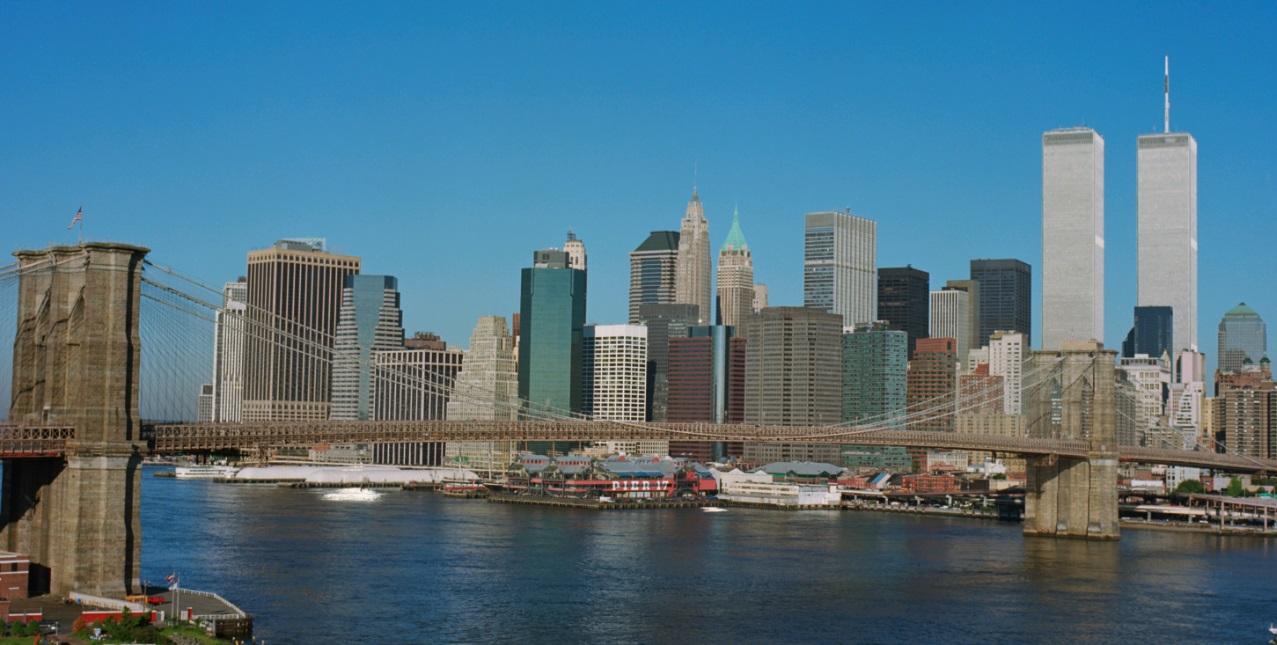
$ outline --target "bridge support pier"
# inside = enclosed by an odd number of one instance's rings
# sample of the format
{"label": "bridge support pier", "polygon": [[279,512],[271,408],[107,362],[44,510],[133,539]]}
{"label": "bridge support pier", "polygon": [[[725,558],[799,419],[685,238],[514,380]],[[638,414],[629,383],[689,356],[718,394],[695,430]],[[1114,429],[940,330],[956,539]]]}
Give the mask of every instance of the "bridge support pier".
{"label": "bridge support pier", "polygon": [[20,424],[53,424],[74,427],[75,438],[67,443],[64,458],[12,459],[5,463],[0,501],[0,547],[30,555],[32,564],[31,591],[62,594],[72,590],[117,597],[138,588],[140,575],[140,464],[138,396],[140,349],[139,325],[140,275],[146,248],[110,243],[86,244],[17,252],[19,271],[17,334],[14,341],[12,392],[9,419]]}
{"label": "bridge support pier", "polygon": [[1035,367],[1044,363],[1059,363],[1054,384],[1039,388],[1027,397],[1030,418],[1044,420],[1035,431],[1036,436],[1088,441],[1089,449],[1085,458],[1052,455],[1027,457],[1025,507],[1023,531],[1026,536],[1048,536],[1103,540],[1120,539],[1117,476],[1118,457],[1115,420],[1114,379],[1115,353],[1094,341],[1066,343],[1063,350],[1035,352],[1032,358]]}

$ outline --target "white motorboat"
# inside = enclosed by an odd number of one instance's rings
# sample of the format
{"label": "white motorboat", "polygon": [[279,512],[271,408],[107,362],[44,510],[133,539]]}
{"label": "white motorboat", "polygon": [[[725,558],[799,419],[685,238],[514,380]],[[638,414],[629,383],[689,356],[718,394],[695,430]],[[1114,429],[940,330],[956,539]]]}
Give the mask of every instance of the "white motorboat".
{"label": "white motorboat", "polygon": [[325,493],[322,497],[326,500],[335,501],[345,501],[366,502],[377,501],[383,494],[375,490],[363,488],[351,488],[343,488],[333,491]]}
{"label": "white motorboat", "polygon": [[714,513],[727,512],[729,509],[719,507],[706,506],[708,507],[702,507],[703,512],[710,513]]}

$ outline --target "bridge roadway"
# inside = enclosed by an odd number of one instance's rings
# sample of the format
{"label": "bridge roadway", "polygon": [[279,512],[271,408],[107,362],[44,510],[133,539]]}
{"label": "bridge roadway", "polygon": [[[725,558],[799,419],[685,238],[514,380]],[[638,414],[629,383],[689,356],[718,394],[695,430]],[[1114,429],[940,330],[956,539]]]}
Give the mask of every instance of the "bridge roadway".
{"label": "bridge roadway", "polygon": [[[905,430],[858,430],[854,428],[821,426],[807,427],[736,424],[682,423],[639,424],[602,421],[322,421],[298,422],[164,424],[147,427],[154,453],[174,453],[307,446],[323,443],[386,443],[432,441],[592,441],[625,440],[714,441],[764,443],[819,443],[973,450],[1036,456],[1088,457],[1089,445],[1085,441]],[[1119,448],[1120,461],[1201,467],[1240,472],[1277,472],[1277,461],[1198,451],[1171,450],[1124,446]]]}

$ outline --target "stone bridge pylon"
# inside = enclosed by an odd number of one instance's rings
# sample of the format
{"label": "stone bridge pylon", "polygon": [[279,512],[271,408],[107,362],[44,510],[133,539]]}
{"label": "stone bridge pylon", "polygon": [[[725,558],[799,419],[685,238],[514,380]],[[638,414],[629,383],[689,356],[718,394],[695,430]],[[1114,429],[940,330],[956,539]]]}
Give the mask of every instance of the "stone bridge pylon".
{"label": "stone bridge pylon", "polygon": [[9,420],[16,424],[72,426],[75,432],[63,458],[11,459],[3,464],[3,496],[0,500],[0,547],[30,555],[32,592],[64,593],[71,590],[117,596],[139,588],[141,540],[140,508],[139,381],[140,341],[139,333],[140,275],[148,249],[125,244],[89,242],[74,246],[56,246],[41,250],[15,252],[20,273]]}
{"label": "stone bridge pylon", "polygon": [[1023,532],[1027,536],[1053,536],[1116,541],[1120,536],[1117,485],[1119,455],[1115,414],[1115,351],[1104,349],[1097,341],[1070,341],[1059,351],[1035,351],[1026,372],[1041,367],[1054,370],[1053,377],[1025,394],[1030,436],[1087,442],[1086,458],[1067,457],[1059,455],[1027,456],[1027,475]]}

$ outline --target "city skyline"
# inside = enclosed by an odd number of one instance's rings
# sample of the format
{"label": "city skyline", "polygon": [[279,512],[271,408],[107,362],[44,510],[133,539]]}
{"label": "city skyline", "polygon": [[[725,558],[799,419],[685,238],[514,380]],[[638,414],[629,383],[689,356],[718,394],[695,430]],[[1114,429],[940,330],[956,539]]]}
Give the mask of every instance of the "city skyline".
{"label": "city skyline", "polygon": [[[263,141],[241,153],[189,156],[189,167],[137,178],[174,148],[204,141],[193,129],[143,135],[137,148],[102,117],[87,118],[58,137],[81,135],[73,158],[52,158],[29,132],[18,132],[10,152],[24,159],[1,185],[10,197],[4,214],[32,224],[14,232],[14,247],[74,240],[65,220],[84,201],[86,238],[132,239],[155,247],[157,261],[191,256],[207,284],[221,284],[244,273],[243,252],[288,236],[323,234],[335,251],[364,257],[367,272],[401,276],[406,328],[435,330],[460,347],[479,315],[510,315],[517,309],[518,285],[511,277],[530,249],[560,244],[562,231],[571,226],[590,247],[592,284],[588,322],[623,322],[626,254],[650,230],[673,229],[692,183],[699,185],[715,249],[725,236],[733,203],[748,211],[757,280],[769,284],[774,306],[801,303],[801,219],[806,212],[845,208],[878,222],[878,266],[913,265],[931,273],[933,289],[964,275],[972,257],[1017,257],[1034,266],[1034,318],[1041,318],[1040,182],[1038,141],[1042,131],[1084,122],[1105,137],[1105,341],[1115,348],[1128,330],[1136,292],[1136,139],[1162,130],[1162,55],[1174,57],[1174,130],[1192,132],[1200,144],[1201,292],[1197,327],[1211,330],[1225,310],[1243,300],[1273,319],[1274,297],[1259,285],[1249,291],[1215,288],[1240,274],[1264,275],[1262,240],[1275,224],[1262,214],[1274,203],[1271,161],[1258,160],[1244,132],[1272,101],[1254,94],[1255,81],[1234,66],[1245,48],[1267,52],[1272,46],[1250,38],[1207,47],[1176,40],[1176,33],[1247,28],[1238,18],[1178,19],[1161,35],[1103,48],[1108,65],[1097,75],[1088,67],[1100,53],[1055,52],[1053,31],[1034,59],[1047,73],[999,60],[970,60],[974,45],[955,35],[950,60],[894,56],[876,65],[835,48],[834,64],[785,56],[784,67],[806,62],[814,68],[802,76],[861,71],[864,106],[833,118],[832,108],[797,106],[791,116],[768,116],[767,108],[794,91],[787,83],[730,107],[731,91],[708,75],[732,71],[712,49],[696,49],[708,67],[684,81],[703,90],[705,112],[734,117],[719,129],[683,109],[666,112],[655,122],[688,138],[639,142],[624,136],[616,143],[642,161],[586,169],[579,149],[616,140],[612,130],[577,132],[564,153],[573,163],[535,175],[553,194],[534,190],[504,162],[479,175],[469,155],[452,171],[415,156],[413,178],[395,170],[374,180],[386,194],[369,194],[370,173],[407,154],[393,145],[380,153],[313,128],[336,117],[333,105],[309,91],[289,99],[264,86],[249,95],[276,101],[286,115],[314,102],[316,114],[291,130],[235,112]],[[44,89],[6,65],[23,100],[0,109],[15,122],[60,127],[72,113],[59,108],[63,79]],[[917,102],[918,91],[937,82],[953,96],[946,105],[955,112],[914,133],[918,120],[883,114]],[[984,82],[971,76],[976,63],[1004,70],[1023,102],[989,112]],[[457,256],[450,248],[482,214],[504,233],[489,240],[482,255]],[[251,172],[268,172],[275,156],[317,150],[322,155],[272,188]],[[75,18],[46,19],[30,34],[14,34],[19,44],[61,25],[80,36],[92,12],[79,12]],[[412,97],[426,86],[449,88],[451,97],[497,95],[448,79],[427,78],[405,90]],[[473,132],[437,133],[428,128],[407,131],[418,139],[428,130],[441,143],[440,160],[477,136]],[[967,149],[987,172],[955,170],[951,151],[978,135],[981,146]],[[763,157],[738,153],[760,127],[794,138],[793,145],[763,137]],[[123,92],[90,84],[105,115],[130,103]],[[872,35],[895,20],[863,9],[844,12]],[[7,58],[36,70],[68,62],[66,51],[36,65],[28,47]],[[976,17],[1008,43],[1025,42],[1009,26],[977,11]],[[381,99],[353,109],[355,124],[397,104]],[[636,101],[657,102],[676,88],[640,86]],[[834,143],[859,140],[855,148],[831,158],[815,135]],[[156,69],[124,75],[126,89],[153,81]],[[553,74],[542,62],[556,53],[539,49],[528,66],[539,75]],[[447,182],[457,182],[472,206],[456,210]],[[646,80],[672,63],[663,58],[634,72]],[[405,116],[428,118],[433,111],[413,102],[402,107]],[[1117,14],[1112,31],[1131,29],[1135,16]],[[578,115],[605,113],[614,108],[610,98]],[[199,93],[184,80],[175,87],[187,101]],[[359,152],[348,162],[332,162],[339,148]],[[268,70],[282,64],[281,53],[264,52]],[[148,112],[146,116],[163,126],[176,115]],[[898,158],[905,144],[930,156]],[[924,174],[937,178],[922,190],[910,180]],[[897,81],[883,74],[895,66],[911,72]],[[467,282],[453,283],[452,266],[465,268]],[[42,18],[29,7],[12,24]],[[825,87],[816,96],[837,99],[847,93]],[[53,105],[45,114],[30,112],[43,97]],[[209,185],[191,183],[195,172],[213,175]],[[315,53],[293,36],[290,51]],[[515,136],[516,151],[540,137]],[[972,225],[1006,234],[973,235]],[[799,165],[772,172],[777,160]],[[1028,117],[1011,116],[1011,107],[1027,109]],[[374,130],[368,143],[380,143],[385,134]],[[955,135],[959,121],[974,132]],[[234,120],[209,123],[216,132]],[[916,116],[938,116],[932,105]],[[663,16],[639,15],[644,25]],[[388,229],[415,234],[386,237]],[[539,110],[525,118],[549,118]]]}

